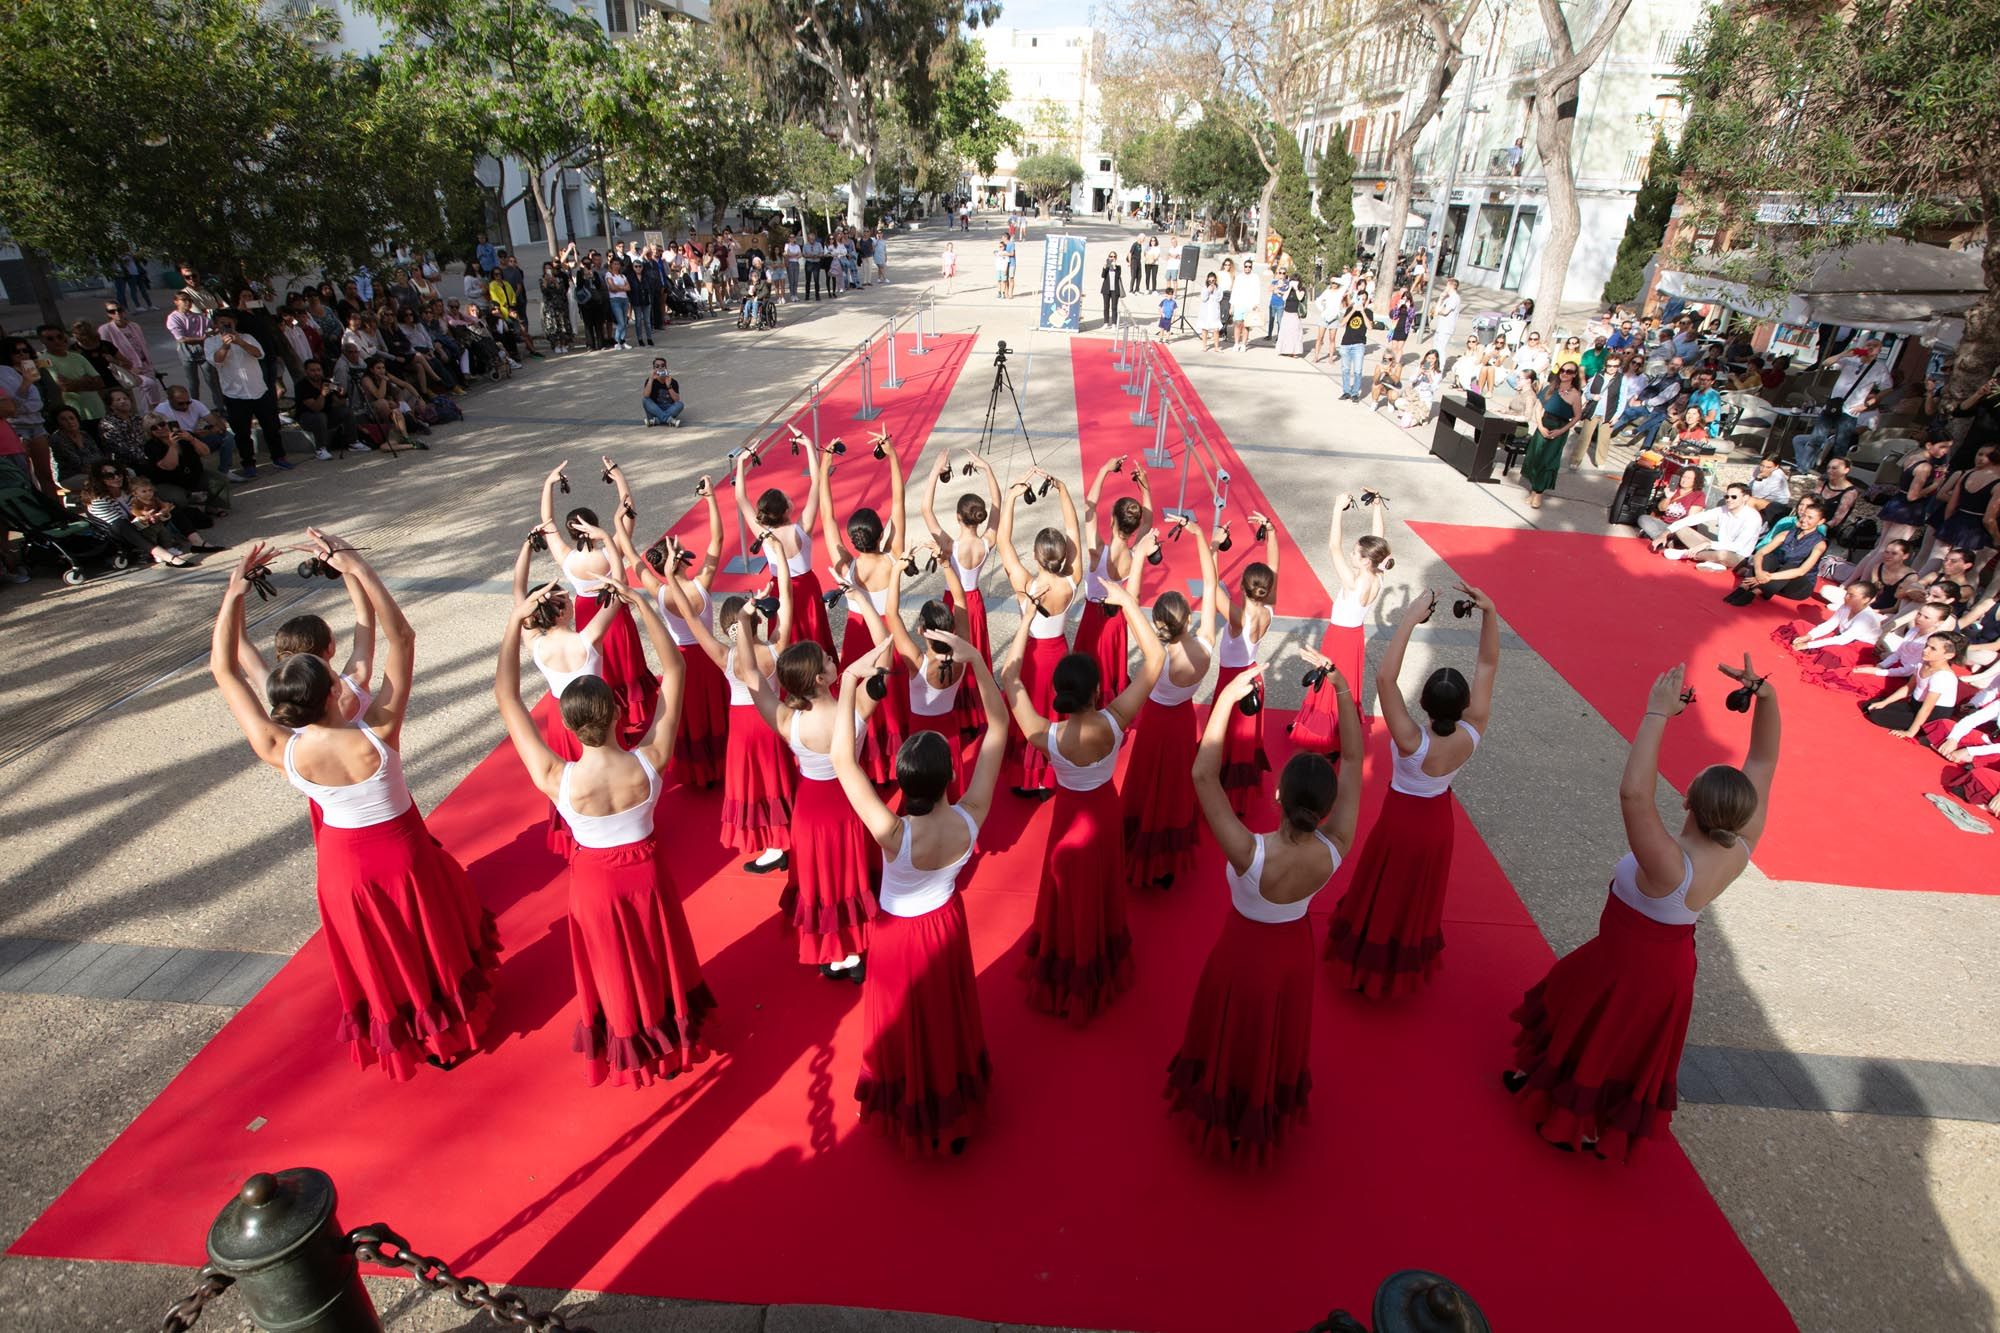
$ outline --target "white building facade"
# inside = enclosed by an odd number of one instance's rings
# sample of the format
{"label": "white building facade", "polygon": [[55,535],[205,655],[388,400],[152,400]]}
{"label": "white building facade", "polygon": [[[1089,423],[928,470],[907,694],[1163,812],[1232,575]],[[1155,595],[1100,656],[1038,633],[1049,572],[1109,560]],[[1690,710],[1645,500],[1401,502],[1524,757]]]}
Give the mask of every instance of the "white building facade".
{"label": "white building facade", "polygon": [[1083,168],[1084,178],[1072,193],[1070,207],[1079,212],[1104,213],[1123,199],[1112,155],[1104,146],[1099,110],[1099,76],[1104,62],[1105,36],[1088,26],[1032,29],[999,27],[978,32],[989,70],[1007,75],[1008,95],[1001,112],[1022,127],[1021,149],[1000,154],[993,175],[971,177],[972,192],[982,206],[1003,208],[1031,203],[1017,185],[1017,171],[1025,157],[1052,151],[1073,157]]}
{"label": "white building facade", "polygon": [[[1466,61],[1417,148],[1414,211],[1424,222],[1406,234],[1405,248],[1425,243],[1438,258],[1437,272],[1477,286],[1532,293],[1539,281],[1548,199],[1533,123],[1534,78],[1549,60],[1545,32],[1532,0],[1492,0],[1466,35]],[[1676,60],[1697,25],[1703,5],[1682,0],[1635,0],[1602,59],[1583,77],[1572,148],[1582,227],[1562,289],[1566,301],[1597,301],[1608,276],[1659,131],[1677,139],[1682,107]],[[1432,59],[1428,35],[1405,24],[1377,24],[1328,43],[1309,110],[1296,129],[1311,172],[1330,135],[1343,135],[1355,160],[1356,196],[1388,198],[1391,146],[1417,104]],[[1596,3],[1565,3],[1573,33],[1587,34],[1595,20]]]}

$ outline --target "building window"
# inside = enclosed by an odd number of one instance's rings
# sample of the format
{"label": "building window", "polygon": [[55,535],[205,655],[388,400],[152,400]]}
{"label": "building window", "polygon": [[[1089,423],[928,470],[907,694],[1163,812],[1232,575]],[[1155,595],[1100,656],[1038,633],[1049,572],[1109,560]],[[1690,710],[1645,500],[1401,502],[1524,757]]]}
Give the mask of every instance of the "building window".
{"label": "building window", "polygon": [[605,0],[606,8],[606,28],[609,33],[622,34],[632,32],[626,0]]}
{"label": "building window", "polygon": [[1107,173],[1112,170],[1112,162],[1110,158],[1099,158],[1098,171]]}
{"label": "building window", "polygon": [[1468,262],[1472,267],[1491,270],[1499,268],[1505,251],[1509,220],[1513,210],[1507,205],[1489,205],[1480,206]]}
{"label": "building window", "polygon": [[1039,41],[1038,37],[1030,37],[1030,44],[1031,48],[1038,47]]}

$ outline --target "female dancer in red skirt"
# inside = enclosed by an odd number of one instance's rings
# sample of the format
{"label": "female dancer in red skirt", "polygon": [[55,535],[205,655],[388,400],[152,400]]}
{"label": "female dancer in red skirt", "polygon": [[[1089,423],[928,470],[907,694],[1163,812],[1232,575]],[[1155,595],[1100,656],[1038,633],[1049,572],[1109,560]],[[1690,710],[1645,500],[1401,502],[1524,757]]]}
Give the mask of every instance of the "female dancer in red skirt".
{"label": "female dancer in red skirt", "polygon": [[720,669],[727,686],[728,716],[719,838],[723,845],[739,852],[756,854],[742,869],[756,875],[788,870],[792,812],[797,779],[796,763],[782,741],[761,719],[752,688],[760,683],[767,692],[774,688],[777,655],[789,647],[794,601],[788,565],[774,537],[765,543],[763,552],[775,574],[775,592],[756,599],[736,594],[724,599],[718,608],[720,641],[698,617],[687,622],[702,652]]}
{"label": "female dancer in red skirt", "polygon": [[[800,962],[818,965],[825,977],[862,983],[870,922],[875,915],[879,859],[862,825],[839,790],[830,752],[836,743],[854,744],[853,735],[835,736],[837,705],[834,692],[839,677],[834,662],[816,642],[793,643],[777,659],[777,694],[760,679],[752,682],[753,699],[763,720],[789,746],[800,774],[792,809],[789,879],[781,905],[797,931]],[[851,725],[863,728],[878,700],[871,686],[855,704]],[[864,598],[849,603],[866,618],[875,614]]]}
{"label": "female dancer in red skirt", "polygon": [[1098,662],[1105,694],[1116,695],[1128,684],[1130,647],[1125,618],[1105,605],[1105,587],[1111,581],[1126,583],[1141,567],[1134,550],[1141,532],[1150,530],[1152,515],[1150,488],[1144,466],[1134,468],[1131,475],[1140,497],[1121,497],[1112,504],[1110,538],[1101,538],[1097,519],[1102,493],[1109,476],[1123,471],[1127,459],[1122,455],[1113,458],[1099,470],[1087,492],[1082,521],[1085,606],[1076,631],[1074,651],[1090,654]]}
{"label": "female dancer in red skirt", "polygon": [[[906,517],[904,480],[899,458],[886,432],[874,437],[875,453],[889,465],[891,512],[886,529],[879,511],[865,506],[856,508],[846,521],[844,544],[830,493],[830,468],[821,467],[816,483],[820,489],[819,512],[827,551],[848,590],[850,608],[856,605],[857,593],[869,600],[875,616],[848,615],[838,664],[842,670],[870,652],[882,641],[873,632],[886,614],[890,578],[902,567]],[[897,687],[881,700],[869,716],[862,744],[862,765],[881,785],[895,780],[895,757],[905,730],[906,709],[903,691]]]}
{"label": "female dancer in red skirt", "polygon": [[[596,512],[584,506],[571,509],[559,526],[555,520],[554,499],[558,485],[565,483],[566,464],[556,466],[546,478],[541,496],[541,518],[548,542],[574,597],[574,617],[578,630],[588,626],[600,609],[598,590],[618,553],[604,534]],[[605,613],[613,618],[601,641],[602,676],[620,702],[619,743],[628,745],[647,732],[658,690],[658,679],[647,665],[644,647],[631,612],[615,602]],[[631,496],[622,472],[609,458],[603,458],[603,468],[617,489],[620,511],[632,506]]]}
{"label": "female dancer in red skirt", "polygon": [[765,533],[775,540],[783,553],[793,585],[794,605],[793,635],[798,642],[817,641],[830,656],[836,650],[823,599],[822,587],[813,568],[812,531],[820,502],[819,477],[827,459],[794,429],[793,445],[804,453],[810,475],[804,507],[795,515],[790,499],[782,489],[771,487],[760,494],[753,507],[744,484],[746,471],[761,455],[751,450],[737,456],[735,470],[735,491],[740,521],[745,533],[757,533],[760,547]]}
{"label": "female dancer in red skirt", "polygon": [[1098,663],[1085,653],[1069,653],[1058,662],[1053,679],[1052,720],[1036,709],[1020,679],[1029,637],[1030,606],[1024,595],[1021,625],[1000,676],[1012,711],[1030,747],[1046,753],[1058,787],[1032,927],[1027,938],[1025,971],[1032,1006],[1082,1025],[1131,984],[1131,938],[1126,916],[1122,807],[1112,783],[1123,733],[1136,717],[1163,665],[1164,653],[1157,636],[1151,634],[1137,602],[1122,585],[1110,583],[1105,595],[1124,615],[1141,652],[1141,665],[1124,691],[1107,702],[1101,690]]}
{"label": "female dancer in red skirt", "polygon": [[[1068,613],[1079,592],[1080,526],[1075,506],[1065,483],[1038,468],[1010,487],[997,530],[996,546],[1016,598],[1024,600],[1025,653],[1021,653],[1020,682],[1032,711],[1046,717],[1053,703],[1055,667],[1070,650],[1064,634]],[[1043,527],[1034,538],[1034,571],[1022,562],[1012,540],[1016,505],[1026,495],[1042,498],[1051,487],[1058,492],[1064,528]],[[1045,751],[1017,733],[1015,738],[1021,741],[1021,784],[1012,789],[1019,796],[1045,800],[1055,794],[1055,779]]]}
{"label": "female dancer in red skirt", "polygon": [[[986,710],[970,671],[974,659],[984,662],[965,635],[967,616],[965,596],[948,557],[941,563],[948,589],[946,599],[925,601],[920,608],[917,636],[913,636],[900,615],[901,569],[892,572],[887,599],[886,628],[895,650],[892,689],[898,682],[904,688],[909,736],[927,728],[946,738],[955,758],[946,797],[956,802],[969,783],[987,728]],[[911,548],[909,558],[938,558],[938,549],[927,544]],[[964,704],[969,696],[977,714],[969,724]]]}
{"label": "female dancer in red skirt", "polygon": [[617,535],[626,566],[639,586],[652,594],[685,669],[679,733],[675,740],[670,778],[691,787],[710,788],[723,778],[729,694],[721,669],[700,646],[689,620],[676,613],[665,592],[671,581],[694,617],[711,630],[711,589],[720,566],[723,541],[721,512],[708,476],[697,482],[697,495],[706,503],[710,539],[699,559],[670,534],[648,549],[642,558],[633,545],[634,517],[622,510]]}
{"label": "female dancer in red skirt", "polygon": [[[977,452],[966,457],[967,476],[975,469],[983,475],[986,496],[969,491],[960,496],[955,508],[958,536],[949,538],[935,515],[938,483],[949,478],[951,463],[948,455],[930,482],[923,511],[926,526],[937,551],[947,553],[950,566],[964,592],[957,600],[948,600],[948,605],[964,607],[967,629],[965,636],[974,644],[980,656],[991,664],[992,658],[986,610],[979,582],[993,553],[1000,508],[1000,491],[991,464]],[[977,711],[977,698],[967,691],[973,710]]]}
{"label": "female dancer in red skirt", "polygon": [[1597,936],[1555,963],[1511,1015],[1518,1026],[1513,1067],[1501,1077],[1549,1144],[1567,1151],[1579,1147],[1603,1157],[1627,1159],[1643,1140],[1664,1132],[1677,1103],[1676,1081],[1691,1010],[1696,969],[1694,932],[1700,913],[1740,875],[1764,826],[1780,745],[1780,716],[1774,687],[1755,673],[1747,654],[1742,669],[1719,668],[1755,694],[1748,751],[1741,768],[1713,764],[1695,777],[1684,796],[1686,817],[1677,833],[1663,823],[1656,802],[1658,758],[1668,721],[1683,710],[1684,667],[1677,665],[1657,679],[1636,733],[1618,790],[1630,852],[1615,867]]}
{"label": "female dancer in red skirt", "polygon": [[[531,659],[545,681],[552,704],[543,710],[538,726],[544,742],[558,757],[568,760],[582,756],[574,734],[564,723],[557,704],[568,685],[581,676],[603,677],[601,641],[617,618],[611,615],[596,616],[579,632],[568,627],[572,600],[559,584],[550,584],[536,601],[534,614],[521,624]],[[513,583],[517,606],[531,597],[530,574],[536,537],[546,540],[550,527],[538,524],[517,554]],[[576,847],[568,825],[551,799],[545,841],[550,851],[566,859]]]}
{"label": "female dancer in red skirt", "polygon": [[[1354,836],[1361,791],[1359,763],[1341,781],[1323,756],[1295,753],[1281,772],[1278,787],[1279,825],[1271,834],[1253,834],[1236,815],[1220,782],[1226,712],[1251,691],[1262,667],[1251,667],[1220,693],[1191,772],[1203,812],[1228,862],[1225,874],[1232,906],[1197,983],[1181,1047],[1169,1064],[1166,1091],[1173,1113],[1185,1115],[1190,1136],[1204,1151],[1231,1159],[1264,1162],[1291,1126],[1305,1120],[1311,1083],[1309,1064],[1314,954],[1307,914],[1313,899],[1337,870]],[[1342,753],[1360,753],[1359,716],[1351,692],[1337,670],[1329,674],[1327,689],[1338,697]]]}
{"label": "female dancer in red skirt", "polygon": [[645,738],[629,750],[615,743],[616,706],[609,687],[596,676],[578,676],[560,694],[561,716],[578,743],[580,758],[565,762],[546,742],[519,698],[522,625],[538,616],[546,591],[518,604],[502,637],[495,683],[495,699],[512,743],[535,786],[555,802],[578,845],[569,860],[568,931],[577,998],[571,1049],[584,1058],[587,1082],[640,1086],[684,1072],[707,1057],[700,1033],[713,1004],[666,860],[654,837],[655,810],[677,732],[684,668],[652,603],[617,580],[615,569],[604,578],[601,590],[643,621],[663,665],[659,704]]}
{"label": "female dancer in red skirt", "polygon": [[[1249,515],[1254,530],[1262,533],[1266,561],[1247,563],[1239,579],[1240,601],[1232,602],[1220,580],[1216,580],[1219,609],[1226,620],[1217,649],[1217,697],[1231,680],[1256,662],[1261,641],[1270,626],[1276,590],[1279,551],[1275,527],[1262,514]],[[1261,813],[1268,804],[1268,794],[1262,791],[1263,776],[1272,769],[1265,745],[1261,685],[1256,689],[1257,712],[1232,714],[1225,737],[1221,780],[1240,819],[1254,808]]]}
{"label": "female dancer in red skirt", "polygon": [[989,669],[967,639],[935,631],[932,636],[975,680],[988,723],[963,794],[955,803],[948,798],[958,776],[952,739],[933,730],[917,730],[902,742],[896,761],[902,816],[885,805],[852,746],[837,742],[855,731],[853,713],[868,678],[886,657],[880,650],[849,668],[840,691],[831,757],[848,802],[882,857],[881,883],[863,994],[865,1041],[855,1095],[864,1121],[874,1117],[883,1132],[910,1152],[963,1151],[985,1099],[991,1077],[964,909],[956,881],[970,858],[994,794],[1006,745],[1002,698]]}
{"label": "female dancer in red skirt", "polygon": [[340,1005],[336,1031],[361,1066],[379,1060],[391,1079],[408,1080],[421,1060],[445,1069],[476,1048],[491,1007],[490,991],[499,945],[492,916],[481,906],[460,864],[431,838],[405,784],[398,744],[413,675],[414,632],[375,572],[350,546],[331,534],[312,533],[317,557],[363,586],[383,641],[384,665],[366,712],[355,713],[356,700],[317,654],[299,653],[279,663],[265,683],[269,712],[241,667],[244,604],[251,577],[266,570],[279,551],[263,543],[254,543],[230,578],[212,634],[210,673],[255,753],[318,804],[316,899]]}
{"label": "female dancer in red skirt", "polygon": [[[1186,598],[1180,592],[1166,591],[1157,598],[1151,610],[1152,628],[1163,645],[1164,663],[1133,729],[1131,755],[1121,788],[1127,887],[1153,886],[1166,890],[1191,863],[1198,834],[1195,791],[1185,778],[1195,757],[1200,732],[1192,700],[1209,669],[1214,641],[1216,570],[1214,554],[1207,537],[1183,517],[1174,522],[1192,533],[1197,545],[1203,587],[1199,617],[1192,617]],[[1127,588],[1136,593],[1136,578]]]}
{"label": "female dancer in red skirt", "polygon": [[[1373,511],[1372,531],[1356,539],[1350,562],[1342,529],[1344,514],[1355,502],[1346,492],[1336,499],[1328,547],[1339,585],[1329,613],[1329,624],[1318,653],[1303,654],[1314,668],[1335,669],[1357,690],[1364,679],[1366,621],[1383,588],[1382,575],[1395,567],[1389,544],[1384,537],[1387,501],[1376,492],[1364,503]],[[1291,737],[1297,748],[1325,755],[1338,762],[1338,706],[1329,689],[1330,675],[1316,675],[1314,687],[1310,687],[1291,727]]]}
{"label": "female dancer in red skirt", "polygon": [[1479,589],[1460,587],[1482,614],[1478,658],[1471,684],[1455,668],[1439,668],[1425,681],[1419,701],[1430,723],[1421,727],[1409,714],[1398,679],[1412,631],[1430,618],[1437,601],[1434,590],[1417,597],[1403,614],[1377,672],[1377,703],[1392,741],[1390,790],[1363,846],[1353,877],[1332,916],[1325,952],[1337,982],[1376,998],[1404,996],[1420,988],[1441,965],[1443,904],[1450,878],[1457,802],[1450,789],[1458,771],[1471,759],[1488,727],[1499,660],[1499,628],[1492,602]]}

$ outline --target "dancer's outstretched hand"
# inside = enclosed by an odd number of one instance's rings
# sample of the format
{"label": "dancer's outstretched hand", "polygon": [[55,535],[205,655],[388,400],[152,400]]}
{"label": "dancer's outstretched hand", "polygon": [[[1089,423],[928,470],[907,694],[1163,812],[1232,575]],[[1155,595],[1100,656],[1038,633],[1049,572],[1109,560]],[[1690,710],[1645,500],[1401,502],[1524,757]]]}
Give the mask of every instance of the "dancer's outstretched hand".
{"label": "dancer's outstretched hand", "polygon": [[1670,717],[1678,715],[1687,706],[1684,696],[1685,663],[1675,665],[1657,678],[1649,694],[1646,711],[1650,713],[1660,713]]}
{"label": "dancer's outstretched hand", "polygon": [[1231,679],[1216,695],[1212,708],[1221,708],[1233,705],[1248,694],[1263,675],[1265,668],[1262,663],[1254,663]]}

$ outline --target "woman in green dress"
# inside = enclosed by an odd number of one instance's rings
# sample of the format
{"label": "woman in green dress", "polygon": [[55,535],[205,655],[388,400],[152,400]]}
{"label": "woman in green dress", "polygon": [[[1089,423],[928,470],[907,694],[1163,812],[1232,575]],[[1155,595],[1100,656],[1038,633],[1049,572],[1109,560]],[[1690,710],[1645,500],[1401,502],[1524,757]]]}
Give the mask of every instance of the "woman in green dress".
{"label": "woman in green dress", "polygon": [[1579,368],[1575,362],[1566,362],[1556,369],[1552,385],[1537,396],[1539,419],[1537,428],[1531,435],[1523,462],[1523,478],[1530,492],[1529,503],[1532,508],[1540,509],[1543,494],[1553,489],[1559,472],[1567,437],[1582,418],[1582,397],[1579,385]]}

